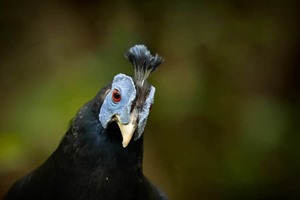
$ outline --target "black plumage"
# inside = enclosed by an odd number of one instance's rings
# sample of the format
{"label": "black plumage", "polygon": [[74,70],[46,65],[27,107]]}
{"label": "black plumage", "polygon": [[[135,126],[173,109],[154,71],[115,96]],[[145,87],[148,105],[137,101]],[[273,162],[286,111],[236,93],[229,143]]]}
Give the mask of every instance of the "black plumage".
{"label": "black plumage", "polygon": [[[83,106],[72,120],[69,128],[60,143],[58,147],[46,161],[39,167],[27,175],[17,181],[3,198],[7,200],[26,199],[31,199],[50,200],[55,199],[92,200],[163,200],[168,198],[144,176],[142,171],[143,149],[143,136],[137,140],[131,140],[126,149],[122,145],[122,136],[117,123],[113,121],[105,128],[100,124],[98,116],[100,109],[106,96],[111,89],[112,84],[110,83],[99,91],[97,95]],[[148,51],[145,46],[139,45],[128,51],[126,55],[129,60],[136,63],[134,66],[137,71],[142,57],[146,61],[150,59],[150,63],[142,61],[143,67],[153,65],[149,69],[154,70],[162,60],[159,56],[153,57]],[[139,96],[138,92],[136,98],[144,98]],[[146,56],[140,56],[140,53],[144,54]],[[140,52],[138,54],[132,51]],[[145,91],[143,95],[148,94]]]}
{"label": "black plumage", "polygon": [[125,55],[127,59],[131,62],[134,68],[135,75],[134,77],[137,82],[139,81],[142,82],[147,79],[148,76],[157,69],[158,66],[163,62],[163,58],[161,57],[157,54],[154,56],[151,55],[150,51],[147,50],[144,45],[137,45],[134,47],[130,48],[128,52]]}

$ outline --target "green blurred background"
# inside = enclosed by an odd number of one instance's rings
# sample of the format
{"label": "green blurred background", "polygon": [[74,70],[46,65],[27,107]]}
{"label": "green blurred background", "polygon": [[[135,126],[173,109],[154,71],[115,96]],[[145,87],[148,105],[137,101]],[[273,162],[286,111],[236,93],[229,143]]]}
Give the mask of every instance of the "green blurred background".
{"label": "green blurred background", "polygon": [[105,2],[88,0],[50,1],[28,0],[30,1],[2,0],[0,4],[0,106],[0,198],[15,180],[40,164],[54,151],[67,128],[68,122],[80,107],[93,96],[118,73],[132,74],[131,64],[124,58],[124,52],[136,43],[142,43],[148,46],[152,53],[158,53],[166,59],[158,71],[149,80],[156,88],[155,105],[147,124],[145,135],[145,151],[144,168],[145,174],[165,191],[172,200],[213,199],[300,199],[300,154],[299,113],[300,105],[299,58],[300,6],[297,0],[275,1],[242,1],[236,0],[226,1],[144,1],[130,0]]}

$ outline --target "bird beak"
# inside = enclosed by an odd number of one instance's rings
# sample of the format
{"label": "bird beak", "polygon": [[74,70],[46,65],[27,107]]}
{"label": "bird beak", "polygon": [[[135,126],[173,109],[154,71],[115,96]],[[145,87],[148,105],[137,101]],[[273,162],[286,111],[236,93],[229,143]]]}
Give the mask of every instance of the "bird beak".
{"label": "bird beak", "polygon": [[136,111],[134,110],[130,115],[130,120],[128,124],[123,124],[121,121],[120,117],[117,114],[116,116],[117,120],[116,121],[120,129],[122,136],[123,139],[122,144],[124,148],[128,145],[136,129],[137,125],[137,120],[138,116]]}

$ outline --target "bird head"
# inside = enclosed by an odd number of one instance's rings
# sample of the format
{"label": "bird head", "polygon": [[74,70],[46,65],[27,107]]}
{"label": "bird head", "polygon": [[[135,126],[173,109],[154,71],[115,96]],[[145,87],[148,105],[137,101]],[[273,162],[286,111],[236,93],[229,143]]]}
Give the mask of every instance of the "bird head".
{"label": "bird head", "polygon": [[125,56],[131,63],[134,69],[134,76],[132,77],[123,74],[119,74],[114,77],[110,88],[107,92],[99,113],[99,120],[102,126],[105,128],[112,122],[116,122],[122,135],[122,144],[124,149],[129,143],[133,136],[134,140],[138,140],[144,132],[148,116],[154,100],[155,89],[147,80],[150,74],[156,70],[158,66],[163,60],[159,55],[152,56],[149,50],[143,45],[136,45],[129,49]]}

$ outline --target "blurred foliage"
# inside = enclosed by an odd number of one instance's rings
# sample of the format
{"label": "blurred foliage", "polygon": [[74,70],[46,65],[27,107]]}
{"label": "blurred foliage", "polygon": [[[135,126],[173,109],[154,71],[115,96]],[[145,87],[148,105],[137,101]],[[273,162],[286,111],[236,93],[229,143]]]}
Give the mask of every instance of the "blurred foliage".
{"label": "blurred foliage", "polygon": [[144,169],[146,174],[174,200],[178,199],[299,199],[300,194],[299,101],[299,33],[300,27],[299,4],[297,0],[251,1],[142,1],[131,0],[119,1],[41,1],[33,0],[27,1],[3,0],[0,4],[0,87],[1,91],[0,136],[0,197],[16,179],[33,169],[46,159],[56,147],[67,128],[68,123],[82,104],[90,99],[118,73],[133,74],[130,65],[123,55],[128,48],[137,43],[146,44],[153,53],[157,52],[165,58],[165,63],[149,80],[157,89],[155,104],[146,128]]}

